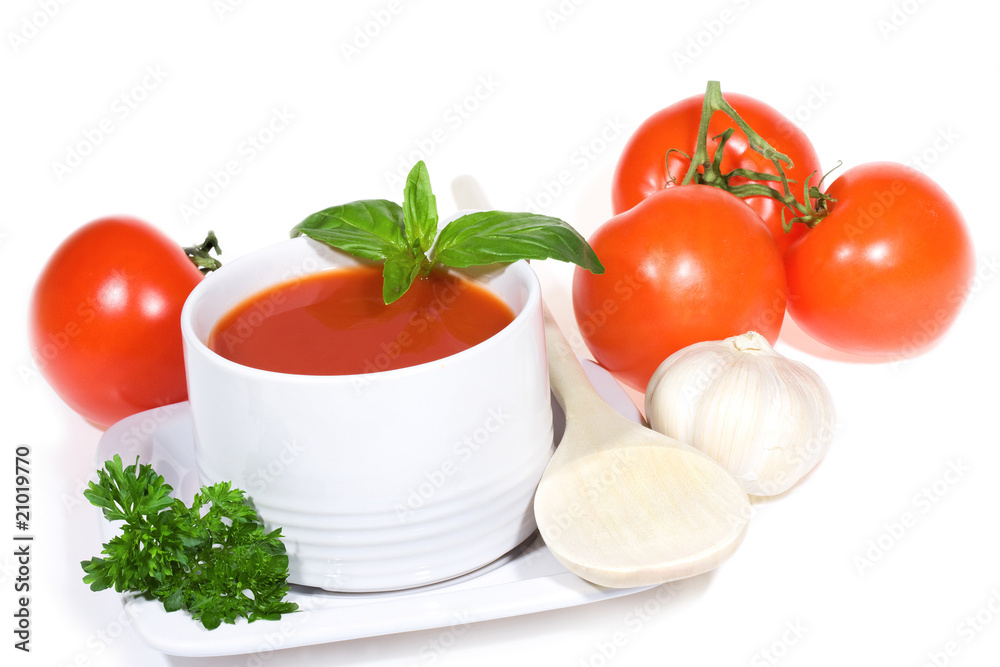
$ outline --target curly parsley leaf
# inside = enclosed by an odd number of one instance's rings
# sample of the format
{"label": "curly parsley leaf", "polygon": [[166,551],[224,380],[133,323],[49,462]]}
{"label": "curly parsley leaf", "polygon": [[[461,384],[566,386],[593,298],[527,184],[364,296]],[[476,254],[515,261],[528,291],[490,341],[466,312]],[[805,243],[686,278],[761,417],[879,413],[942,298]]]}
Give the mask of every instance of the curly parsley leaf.
{"label": "curly parsley leaf", "polygon": [[202,488],[190,506],[170,496],[172,489],[148,464],[124,466],[118,454],[98,472],[98,482],[91,482],[84,495],[94,505],[100,507],[109,521],[124,521],[121,533],[102,546],[104,556],[81,562],[85,575],[83,579],[95,591],[111,588],[148,595],[161,600],[167,611],[186,610],[210,630],[243,616],[250,621],[262,619],[274,620],[297,609],[297,604],[283,600],[287,592],[288,559],[279,529],[268,532],[242,491],[225,482]]}

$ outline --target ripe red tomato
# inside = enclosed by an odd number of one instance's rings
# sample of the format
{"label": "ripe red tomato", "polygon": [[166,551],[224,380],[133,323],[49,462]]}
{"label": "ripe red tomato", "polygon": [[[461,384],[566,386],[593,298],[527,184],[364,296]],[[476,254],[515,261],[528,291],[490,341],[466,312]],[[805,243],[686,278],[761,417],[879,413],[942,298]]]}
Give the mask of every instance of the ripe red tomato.
{"label": "ripe red tomato", "polygon": [[775,343],[785,312],[786,284],[780,251],[760,217],[737,197],[707,184],[663,189],[601,226],[588,240],[606,268],[605,274],[596,275],[584,270],[575,270],[572,292],[575,315],[584,341],[598,362],[626,385],[643,392],[656,367],[672,353],[698,341],[722,339],[755,330]]}
{"label": "ripe red tomato", "polygon": [[860,165],[843,173],[826,191],[835,201],[828,203],[828,215],[787,250],[785,261],[789,287],[789,314],[807,334],[835,349],[858,354],[910,356],[939,338],[957,317],[975,276],[973,244],[961,213],[943,189],[918,170],[897,163],[879,162]]}
{"label": "ripe red tomato", "polygon": [[[659,111],[644,121],[629,139],[618,161],[613,179],[612,200],[614,214],[624,212],[654,193],[680,183],[689,168],[690,160],[676,152],[667,153],[671,148],[693,155],[695,150],[704,95],[698,95],[680,101]],[[811,185],[816,185],[822,175],[819,159],[809,139],[795,124],[773,108],[751,97],[727,92],[725,98],[744,120],[777,150],[788,156],[793,161],[793,168],[785,170],[787,178],[798,183],[791,185],[793,193],[801,200],[804,180],[812,174]],[[796,224],[787,234],[782,227],[782,208],[788,221],[797,214],[779,202],[767,196],[752,196],[744,199],[764,220],[782,252],[797,238],[806,232],[805,225]],[[721,169],[723,173],[739,168],[774,174],[775,170],[772,163],[750,147],[745,134],[737,129],[724,147]],[[714,138],[735,125],[727,115],[716,112],[709,125],[708,142],[709,156],[714,155],[719,141]],[[745,179],[733,177],[731,184],[736,185],[749,182]],[[768,184],[780,191],[780,183]]]}
{"label": "ripe red tomato", "polygon": [[105,427],[134,413],[187,399],[180,329],[180,311],[188,294],[203,276],[179,246],[149,224],[131,218],[113,217],[94,221],[78,229],[60,245],[39,276],[30,301],[29,332],[32,355],[43,377],[72,409],[94,423]]}

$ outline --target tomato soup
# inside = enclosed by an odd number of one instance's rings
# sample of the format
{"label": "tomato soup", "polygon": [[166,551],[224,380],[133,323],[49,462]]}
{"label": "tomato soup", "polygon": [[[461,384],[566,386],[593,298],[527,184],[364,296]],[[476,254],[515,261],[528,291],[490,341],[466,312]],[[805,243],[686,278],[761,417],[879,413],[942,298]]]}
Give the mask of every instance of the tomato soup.
{"label": "tomato soup", "polygon": [[213,351],[234,362],[262,370],[294,374],[321,375],[361,374],[401,368],[437,360],[474,346],[499,332],[515,318],[510,307],[485,286],[457,276],[439,273],[416,279],[408,292],[389,306],[382,301],[382,274],[380,266],[360,266],[325,271],[277,285],[245,301],[222,318],[213,331],[207,344]]}

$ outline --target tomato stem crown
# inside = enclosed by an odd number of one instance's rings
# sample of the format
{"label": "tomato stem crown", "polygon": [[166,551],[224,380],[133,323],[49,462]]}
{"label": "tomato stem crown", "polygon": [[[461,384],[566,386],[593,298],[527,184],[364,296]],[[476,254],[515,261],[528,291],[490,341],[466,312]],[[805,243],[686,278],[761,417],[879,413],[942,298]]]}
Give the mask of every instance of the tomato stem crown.
{"label": "tomato stem crown", "polygon": [[221,255],[222,251],[217,238],[213,231],[210,230],[204,242],[195,246],[184,247],[183,250],[192,262],[203,274],[207,274],[221,267],[221,263],[216,257],[212,257],[210,253],[213,250],[217,255]]}

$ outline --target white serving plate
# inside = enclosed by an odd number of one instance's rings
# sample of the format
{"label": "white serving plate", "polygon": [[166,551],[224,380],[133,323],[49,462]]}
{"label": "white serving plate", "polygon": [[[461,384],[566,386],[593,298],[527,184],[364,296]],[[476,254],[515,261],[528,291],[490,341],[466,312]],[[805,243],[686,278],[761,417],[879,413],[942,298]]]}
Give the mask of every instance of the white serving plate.
{"label": "white serving plate", "polygon": [[[567,570],[553,557],[537,534],[516,549],[496,561],[469,574],[438,584],[402,591],[379,593],[334,593],[315,588],[293,586],[287,599],[298,603],[300,610],[277,621],[238,622],[209,631],[184,612],[165,613],[161,602],[123,593],[121,600],[135,630],[147,645],[166,654],[204,657],[258,652],[441,627],[462,626],[470,623],[580,605],[635,593],[647,588],[611,589],[590,584]],[[134,415],[109,428],[99,442],[96,455],[98,467],[118,453],[127,466],[138,456],[142,463],[150,463],[174,489],[176,495],[189,502],[199,487],[195,466],[189,405],[183,402]],[[607,372],[591,362],[583,362],[589,378],[602,397],[624,415],[638,422],[642,417],[628,396]],[[102,541],[110,540],[117,528],[101,517]],[[557,436],[562,434],[562,413],[555,404]]]}

